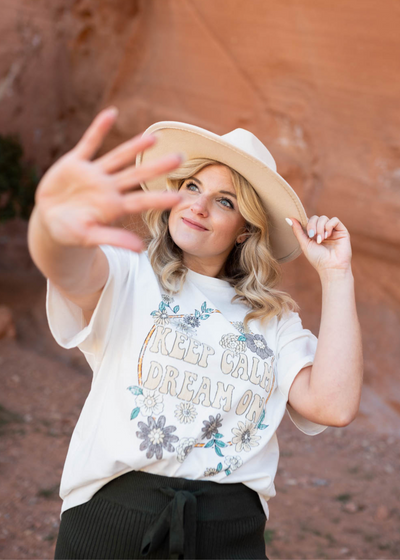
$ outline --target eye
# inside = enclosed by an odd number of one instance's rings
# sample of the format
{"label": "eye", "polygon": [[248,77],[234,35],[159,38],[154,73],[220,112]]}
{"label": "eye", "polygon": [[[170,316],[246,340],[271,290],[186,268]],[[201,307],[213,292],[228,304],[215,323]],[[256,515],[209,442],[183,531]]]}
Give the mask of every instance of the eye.
{"label": "eye", "polygon": [[226,198],[224,198],[219,200],[223,206],[224,206],[228,208],[234,209],[234,206],[230,199]]}
{"label": "eye", "polygon": [[198,190],[198,186],[193,182],[188,182],[186,185],[186,189],[192,191],[194,190],[190,187],[194,187],[197,191]]}

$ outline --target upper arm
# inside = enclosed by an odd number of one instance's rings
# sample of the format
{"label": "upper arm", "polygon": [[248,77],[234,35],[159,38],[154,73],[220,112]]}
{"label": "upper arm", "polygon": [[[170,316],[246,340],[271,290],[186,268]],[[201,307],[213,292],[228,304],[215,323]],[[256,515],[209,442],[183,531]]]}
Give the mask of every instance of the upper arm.
{"label": "upper arm", "polygon": [[96,254],[91,268],[88,277],[82,281],[82,283],[79,287],[79,291],[74,291],[74,293],[67,292],[58,287],[57,288],[63,295],[82,309],[85,320],[88,324],[100,298],[104,287],[106,285],[109,273],[109,265],[107,257],[101,249],[97,246]]}
{"label": "upper arm", "polygon": [[340,427],[346,425],[335,419],[331,418],[327,416],[327,412],[323,404],[317,397],[311,393],[310,382],[312,366],[307,366],[300,370],[300,371],[296,376],[289,390],[288,402],[291,407],[303,417],[313,422],[327,426],[333,426]]}

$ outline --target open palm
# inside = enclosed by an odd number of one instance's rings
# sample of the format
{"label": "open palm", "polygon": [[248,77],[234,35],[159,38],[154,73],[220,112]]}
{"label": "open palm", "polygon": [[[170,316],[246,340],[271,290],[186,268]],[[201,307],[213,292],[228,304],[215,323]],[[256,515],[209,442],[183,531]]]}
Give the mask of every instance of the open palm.
{"label": "open palm", "polygon": [[143,243],[139,237],[122,228],[112,227],[114,221],[128,214],[140,213],[149,209],[167,209],[180,201],[180,197],[177,193],[143,192],[140,188],[140,183],[169,172],[181,164],[183,158],[178,154],[171,154],[148,164],[134,166],[136,154],[150,147],[156,142],[156,137],[149,135],[139,135],[120,145],[103,156],[92,161],[115,120],[118,112],[114,109],[108,109],[100,113],[87,130],[78,144],[51,167],[43,177],[36,192],[36,206],[53,239],[63,245],[78,246],[95,246],[99,244],[109,244],[137,251],[143,250]]}

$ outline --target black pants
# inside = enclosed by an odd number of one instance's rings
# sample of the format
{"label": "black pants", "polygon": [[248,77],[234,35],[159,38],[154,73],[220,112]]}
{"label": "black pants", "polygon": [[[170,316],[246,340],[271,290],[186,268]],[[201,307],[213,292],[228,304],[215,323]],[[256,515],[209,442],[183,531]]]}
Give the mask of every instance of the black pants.
{"label": "black pants", "polygon": [[194,481],[181,478],[166,477],[137,471],[132,471],[117,478],[104,486],[87,502],[63,512],[55,552],[55,559],[164,559],[168,558],[241,559],[266,559],[264,539],[265,516],[257,493],[240,483],[230,484],[221,484],[209,481]]}

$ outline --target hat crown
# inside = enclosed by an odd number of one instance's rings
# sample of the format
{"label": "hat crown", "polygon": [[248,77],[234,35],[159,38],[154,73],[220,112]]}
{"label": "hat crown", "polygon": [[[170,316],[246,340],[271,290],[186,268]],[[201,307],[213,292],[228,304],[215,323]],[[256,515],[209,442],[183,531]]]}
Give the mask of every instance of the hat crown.
{"label": "hat crown", "polygon": [[276,173],[277,168],[275,160],[269,151],[265,146],[254,134],[247,130],[240,128],[238,128],[220,137],[228,142],[233,146],[245,152],[259,160]]}

